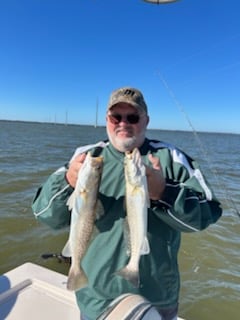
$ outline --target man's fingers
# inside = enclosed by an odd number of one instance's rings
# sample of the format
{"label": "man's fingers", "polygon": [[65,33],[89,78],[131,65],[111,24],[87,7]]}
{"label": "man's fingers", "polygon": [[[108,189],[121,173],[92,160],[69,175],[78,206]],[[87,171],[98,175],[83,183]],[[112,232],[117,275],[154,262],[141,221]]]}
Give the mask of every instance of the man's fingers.
{"label": "man's fingers", "polygon": [[161,170],[161,167],[159,158],[155,157],[151,154],[150,153],[148,157],[151,163],[153,168],[157,170]]}

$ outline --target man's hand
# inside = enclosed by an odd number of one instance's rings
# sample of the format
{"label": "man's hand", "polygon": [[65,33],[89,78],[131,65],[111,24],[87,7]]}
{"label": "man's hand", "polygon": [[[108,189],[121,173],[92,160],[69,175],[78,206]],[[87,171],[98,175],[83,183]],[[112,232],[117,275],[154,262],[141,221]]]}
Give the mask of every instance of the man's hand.
{"label": "man's hand", "polygon": [[152,165],[152,167],[148,166],[146,166],[146,174],[148,185],[149,198],[153,200],[157,200],[161,199],[161,196],[165,188],[166,183],[164,177],[162,173],[162,170],[159,158],[155,157],[151,154],[150,153],[148,157]]}
{"label": "man's hand", "polygon": [[86,157],[86,154],[80,154],[71,162],[70,163],[68,171],[66,173],[66,179],[70,185],[74,188],[75,188],[78,176],[78,173]]}

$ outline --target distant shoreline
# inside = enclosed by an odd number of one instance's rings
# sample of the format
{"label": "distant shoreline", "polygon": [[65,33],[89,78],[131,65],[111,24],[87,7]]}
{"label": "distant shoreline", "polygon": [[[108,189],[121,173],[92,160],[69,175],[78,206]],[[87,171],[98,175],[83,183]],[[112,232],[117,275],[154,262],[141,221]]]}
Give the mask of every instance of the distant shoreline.
{"label": "distant shoreline", "polygon": [[[40,124],[45,124],[63,126],[80,126],[93,127],[96,125],[92,124],[80,124],[59,122],[39,121],[34,121],[20,120],[16,120],[0,119],[0,122],[5,122],[5,123],[9,122],[11,123],[15,122],[22,123]],[[169,129],[149,128],[148,127],[147,131],[155,131],[155,130],[167,132],[183,132],[194,133],[194,131],[190,130],[185,130],[175,129],[177,130]],[[199,134],[223,134],[236,135],[240,135],[240,133],[228,132],[223,132],[205,131],[195,131]],[[103,125],[99,125],[96,127],[100,128],[104,128],[107,126]]]}

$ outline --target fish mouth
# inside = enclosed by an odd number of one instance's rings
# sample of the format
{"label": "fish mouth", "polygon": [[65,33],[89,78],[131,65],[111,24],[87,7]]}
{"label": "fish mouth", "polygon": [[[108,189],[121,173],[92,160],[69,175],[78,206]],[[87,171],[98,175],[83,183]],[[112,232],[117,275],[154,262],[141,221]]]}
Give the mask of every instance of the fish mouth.
{"label": "fish mouth", "polygon": [[133,159],[133,158],[138,156],[138,149],[135,147],[134,149],[130,151],[130,150],[125,152],[125,154],[129,159]]}

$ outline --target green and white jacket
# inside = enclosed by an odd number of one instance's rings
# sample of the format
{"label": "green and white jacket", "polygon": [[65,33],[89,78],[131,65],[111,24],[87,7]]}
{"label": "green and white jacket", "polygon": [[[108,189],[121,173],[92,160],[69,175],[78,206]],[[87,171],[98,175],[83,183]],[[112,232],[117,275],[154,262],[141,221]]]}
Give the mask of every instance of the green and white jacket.
{"label": "green and white jacket", "polygon": [[[108,142],[103,142],[78,148],[73,157],[89,150],[95,155],[102,155],[104,159],[104,165],[99,194],[99,198],[103,205],[105,214],[95,222],[98,231],[83,260],[82,266],[86,273],[89,280],[88,286],[75,293],[81,312],[93,320],[102,312],[111,301],[121,294],[129,292],[141,294],[159,309],[174,307],[178,302],[180,283],[177,257],[180,244],[180,238],[181,232],[193,232],[202,230],[218,220],[222,213],[220,205],[209,185],[196,162],[187,155],[171,145],[159,141],[146,139],[140,150],[144,162],[149,165],[148,154],[152,153],[155,157],[159,157],[163,172],[167,183],[162,199],[154,202],[148,212],[148,236],[150,247],[150,254],[141,256],[140,263],[140,288],[135,288],[126,280],[116,274],[117,271],[127,264],[129,257],[127,253],[124,235],[124,222],[126,215],[124,201],[125,197],[124,154],[119,152]],[[62,167],[50,176],[43,186],[38,191],[32,205],[35,217],[55,229],[69,225],[71,216],[66,203],[73,190],[64,177],[68,167]]]}

